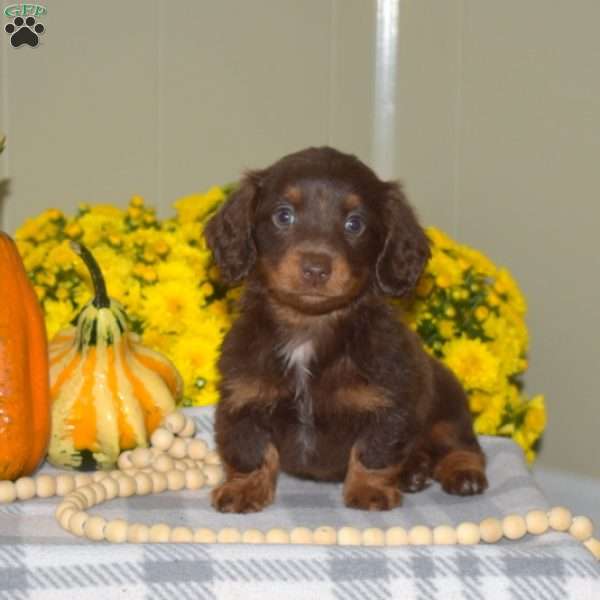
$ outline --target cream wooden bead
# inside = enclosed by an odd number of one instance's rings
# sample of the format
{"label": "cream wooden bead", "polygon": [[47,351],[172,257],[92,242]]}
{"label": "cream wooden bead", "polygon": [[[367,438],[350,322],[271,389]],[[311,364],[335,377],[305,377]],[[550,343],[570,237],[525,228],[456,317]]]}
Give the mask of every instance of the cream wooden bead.
{"label": "cream wooden bead", "polygon": [[186,424],[186,418],[184,414],[180,412],[173,412],[166,416],[163,422],[163,426],[169,431],[175,435],[180,433],[184,428]]}
{"label": "cream wooden bead", "polygon": [[208,453],[208,448],[207,443],[200,439],[190,439],[187,444],[187,454],[191,459],[196,460],[203,460]]}
{"label": "cream wooden bead", "polygon": [[453,545],[458,543],[458,538],[456,528],[446,525],[435,526],[432,533],[433,539],[433,543],[437,545]]}
{"label": "cream wooden bead", "polygon": [[410,544],[415,545],[427,545],[431,544],[433,539],[432,532],[431,528],[422,525],[418,525],[411,528],[408,532],[408,537]]}
{"label": "cream wooden bead", "polygon": [[152,454],[148,448],[137,448],[131,452],[131,462],[134,467],[140,469],[148,467],[151,463],[152,459]]}
{"label": "cream wooden bead", "polygon": [[104,532],[106,524],[106,520],[100,516],[90,516],[87,520],[84,526],[84,533],[86,537],[90,539],[95,541],[99,541],[104,539]]}
{"label": "cream wooden bead", "polygon": [[340,545],[347,546],[352,545],[352,546],[361,544],[361,533],[357,528],[346,526],[339,529],[337,533],[337,544]]}
{"label": "cream wooden bead", "polygon": [[73,503],[69,501],[62,501],[57,507],[55,510],[55,516],[60,522],[60,518],[62,514],[65,510],[71,510],[69,509],[78,510],[80,509]]}
{"label": "cream wooden bead", "polygon": [[106,500],[106,492],[104,486],[97,482],[90,484],[90,489],[94,492],[95,496],[95,504],[100,504]]}
{"label": "cream wooden bead", "polygon": [[593,538],[591,538],[583,542],[587,549],[593,554],[596,559],[600,560],[600,540]]}
{"label": "cream wooden bead", "polygon": [[67,506],[64,510],[62,510],[58,519],[61,526],[65,530],[69,531],[69,524],[70,520],[75,513],[79,511],[71,506]]}
{"label": "cream wooden bead", "polygon": [[242,534],[241,540],[243,543],[254,544],[261,544],[265,543],[265,536],[263,532],[257,529],[246,529]]}
{"label": "cream wooden bead", "polygon": [[149,474],[152,480],[153,493],[161,493],[168,489],[168,484],[166,475],[161,472],[155,471]]}
{"label": "cream wooden bead", "polygon": [[167,452],[175,438],[172,433],[163,427],[158,427],[152,434],[150,440],[152,446],[158,449]]}
{"label": "cream wooden bead", "polygon": [[205,477],[203,471],[197,468],[187,469],[184,473],[185,481],[185,485],[186,489],[193,490],[199,489],[204,485],[205,481]]}
{"label": "cream wooden bead", "polygon": [[169,542],[171,529],[170,526],[164,523],[158,523],[153,525],[149,529],[149,541],[153,543],[162,543]]}
{"label": "cream wooden bead", "polygon": [[153,482],[151,477],[148,473],[138,472],[134,477],[136,488],[136,495],[141,496],[147,495],[153,492]]}
{"label": "cream wooden bead", "polygon": [[181,438],[175,438],[172,443],[168,450],[168,454],[172,457],[176,459],[181,459],[185,457],[187,453],[187,444],[185,439]]}
{"label": "cream wooden bead", "polygon": [[166,473],[168,489],[171,491],[179,491],[185,487],[185,476],[183,471],[172,470]]}
{"label": "cream wooden bead", "polygon": [[193,542],[193,532],[190,528],[182,526],[178,526],[173,528],[170,533],[169,541],[175,543],[189,543]]}
{"label": "cream wooden bead", "polygon": [[588,517],[584,516],[576,516],[573,520],[571,525],[569,529],[569,533],[579,541],[585,541],[592,537],[594,530],[594,526],[592,521]]}
{"label": "cream wooden bead", "polygon": [[134,495],[136,491],[136,485],[135,480],[133,477],[125,475],[117,480],[119,492],[119,497],[129,497]]}
{"label": "cream wooden bead", "polygon": [[397,526],[386,529],[385,536],[386,545],[391,546],[397,546],[406,545],[409,543],[408,532],[402,527]]}
{"label": "cream wooden bead", "polygon": [[84,510],[88,508],[88,503],[87,498],[83,495],[76,491],[66,496],[64,500],[67,500],[76,507],[80,510]]}
{"label": "cream wooden bead", "polygon": [[333,527],[327,526],[320,526],[314,530],[313,535],[313,540],[315,544],[320,545],[333,545],[337,543],[337,531]]}
{"label": "cream wooden bead", "polygon": [[132,456],[132,450],[126,450],[120,454],[117,460],[117,464],[119,468],[123,470],[128,469],[133,467]]}
{"label": "cream wooden bead", "polygon": [[93,473],[91,477],[93,482],[97,482],[97,483],[108,477],[108,473],[105,471],[97,471]]}
{"label": "cream wooden bead", "polygon": [[96,503],[96,495],[94,491],[89,484],[87,484],[77,489],[77,494],[85,498],[86,504],[87,509],[92,506]]}
{"label": "cream wooden bead", "polygon": [[551,509],[548,514],[549,524],[552,528],[558,531],[566,531],[570,528],[572,521],[572,514],[570,510],[564,507],[559,506]]}
{"label": "cream wooden bead", "polygon": [[163,454],[155,459],[154,464],[153,462],[153,467],[156,471],[165,473],[169,471],[174,469],[174,461],[170,456]]}
{"label": "cream wooden bead", "polygon": [[104,496],[105,500],[110,500],[116,497],[119,493],[119,488],[118,484],[115,480],[110,477],[107,477],[99,482],[99,484],[104,490]]}
{"label": "cream wooden bead", "polygon": [[211,450],[209,451],[208,451],[203,460],[206,465],[221,465],[221,460],[219,455],[217,451],[215,450]]}
{"label": "cream wooden bead", "polygon": [[34,479],[30,477],[21,477],[15,483],[14,481],[16,496],[21,501],[32,499],[36,494],[36,483]]}
{"label": "cream wooden bead", "polygon": [[68,530],[72,532],[75,536],[82,537],[84,534],[84,527],[86,522],[88,518],[88,514],[83,511],[74,512],[68,522]]}
{"label": "cream wooden bead", "polygon": [[549,520],[546,512],[539,510],[533,510],[526,513],[525,519],[527,530],[530,534],[537,535],[543,534],[548,530],[549,524]]}
{"label": "cream wooden bead", "polygon": [[502,525],[499,519],[493,517],[482,520],[479,526],[481,538],[485,543],[496,543],[504,536]]}
{"label": "cream wooden bead", "polygon": [[128,523],[123,519],[114,519],[107,522],[105,526],[104,533],[106,540],[113,543],[123,543],[127,541],[128,527]]}
{"label": "cream wooden bead", "polygon": [[457,525],[456,532],[457,542],[462,545],[471,545],[478,544],[481,538],[480,529],[477,524],[470,522],[464,522]]}
{"label": "cream wooden bead", "polygon": [[17,494],[15,484],[11,481],[0,481],[0,503],[11,503],[15,501],[17,497]]}
{"label": "cream wooden bead", "polygon": [[130,524],[127,528],[127,542],[132,543],[144,543],[149,541],[149,528],[147,525],[139,523]]}
{"label": "cream wooden bead", "polygon": [[75,480],[73,476],[69,474],[59,474],[56,478],[56,494],[59,496],[65,496],[71,492],[75,489]]}
{"label": "cream wooden bead", "polygon": [[217,534],[217,542],[226,544],[227,543],[239,543],[241,540],[241,535],[240,531],[234,528],[228,527],[226,528],[222,528]]}
{"label": "cream wooden bead", "polygon": [[524,518],[516,514],[512,514],[505,517],[502,522],[502,527],[504,536],[511,540],[517,540],[524,536],[527,532],[527,526]]}
{"label": "cream wooden bead", "polygon": [[43,498],[48,498],[54,496],[56,492],[56,482],[54,477],[50,475],[46,474],[42,474],[37,476],[35,480],[36,488],[36,493],[38,497]]}
{"label": "cream wooden bead", "polygon": [[197,428],[196,427],[196,423],[194,419],[189,417],[185,416],[185,424],[179,433],[179,436],[183,438],[193,438],[196,433]]}
{"label": "cream wooden bead", "polygon": [[206,528],[197,528],[194,532],[194,542],[198,543],[209,544],[215,543],[217,540],[217,534],[212,529]]}
{"label": "cream wooden bead", "polygon": [[381,546],[385,545],[385,535],[383,530],[379,528],[367,528],[362,531],[362,544],[365,546]]}
{"label": "cream wooden bead", "polygon": [[295,527],[290,532],[290,544],[313,544],[313,532],[309,528],[303,527]]}
{"label": "cream wooden bead", "polygon": [[289,534],[286,530],[279,528],[273,528],[266,532],[265,537],[265,543],[270,544],[288,544],[290,540]]}
{"label": "cream wooden bead", "polygon": [[77,488],[86,485],[91,482],[91,477],[89,474],[85,473],[77,473],[74,475],[75,481],[75,487]]}
{"label": "cream wooden bead", "polygon": [[221,467],[217,465],[205,465],[204,468],[204,474],[206,478],[206,482],[208,486],[213,487],[219,485],[222,481],[224,477],[223,471]]}

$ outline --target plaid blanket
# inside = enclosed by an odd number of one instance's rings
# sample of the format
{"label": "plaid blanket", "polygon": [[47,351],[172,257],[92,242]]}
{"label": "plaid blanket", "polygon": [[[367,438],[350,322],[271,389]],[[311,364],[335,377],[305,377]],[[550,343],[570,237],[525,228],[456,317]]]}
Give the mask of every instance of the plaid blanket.
{"label": "plaid blanket", "polygon": [[[355,547],[208,545],[116,545],[88,542],[64,532],[52,516],[58,500],[52,498],[0,506],[0,599],[17,600],[23,598],[59,599],[100,597],[104,600],[115,598],[157,598],[224,599],[265,600],[269,598],[336,600],[372,599],[467,600],[585,600],[600,599],[600,568],[585,548],[566,535],[554,533],[486,546],[368,548]],[[483,437],[481,442],[488,458],[491,487],[482,497],[462,498],[444,494],[436,484],[421,493],[405,496],[402,508],[382,514],[345,509],[341,501],[341,484],[323,484],[280,476],[275,504],[260,513],[249,515],[222,515],[210,508],[207,489],[114,500],[91,510],[107,518],[123,517],[132,522],[166,522],[171,525],[250,528],[341,526],[378,527],[450,524],[547,508],[549,504],[533,481],[518,447],[508,440]],[[201,438],[212,440],[212,409],[189,409],[198,422]],[[46,465],[42,472],[57,472]]]}

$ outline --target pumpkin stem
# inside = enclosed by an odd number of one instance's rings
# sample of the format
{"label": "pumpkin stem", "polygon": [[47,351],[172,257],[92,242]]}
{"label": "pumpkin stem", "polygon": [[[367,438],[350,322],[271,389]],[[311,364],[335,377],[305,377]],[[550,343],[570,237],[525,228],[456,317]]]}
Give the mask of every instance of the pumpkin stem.
{"label": "pumpkin stem", "polygon": [[97,309],[110,307],[110,299],[107,293],[105,281],[100,268],[94,257],[87,247],[82,244],[73,241],[70,243],[72,250],[81,257],[89,271],[93,282],[95,294],[93,304]]}

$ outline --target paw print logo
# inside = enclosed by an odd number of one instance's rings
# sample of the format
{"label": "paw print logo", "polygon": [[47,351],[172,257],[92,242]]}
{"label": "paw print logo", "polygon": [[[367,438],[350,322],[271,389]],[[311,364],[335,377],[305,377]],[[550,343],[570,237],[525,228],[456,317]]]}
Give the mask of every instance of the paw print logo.
{"label": "paw print logo", "polygon": [[29,15],[25,20],[19,16],[10,23],[5,26],[5,32],[11,35],[10,40],[11,45],[15,48],[25,44],[35,48],[39,42],[39,35],[45,31],[44,25],[36,22],[35,18]]}

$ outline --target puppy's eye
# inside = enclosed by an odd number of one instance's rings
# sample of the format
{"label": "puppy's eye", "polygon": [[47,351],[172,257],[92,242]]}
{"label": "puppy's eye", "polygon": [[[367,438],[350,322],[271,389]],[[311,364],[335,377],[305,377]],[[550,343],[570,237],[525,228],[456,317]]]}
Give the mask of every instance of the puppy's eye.
{"label": "puppy's eye", "polygon": [[282,206],[277,209],[273,214],[272,219],[274,223],[278,228],[283,229],[287,228],[294,224],[296,220],[296,216],[294,211],[292,207],[286,206]]}
{"label": "puppy's eye", "polygon": [[365,224],[363,218],[359,215],[351,215],[346,219],[344,227],[346,232],[354,236],[360,235],[365,229]]}

